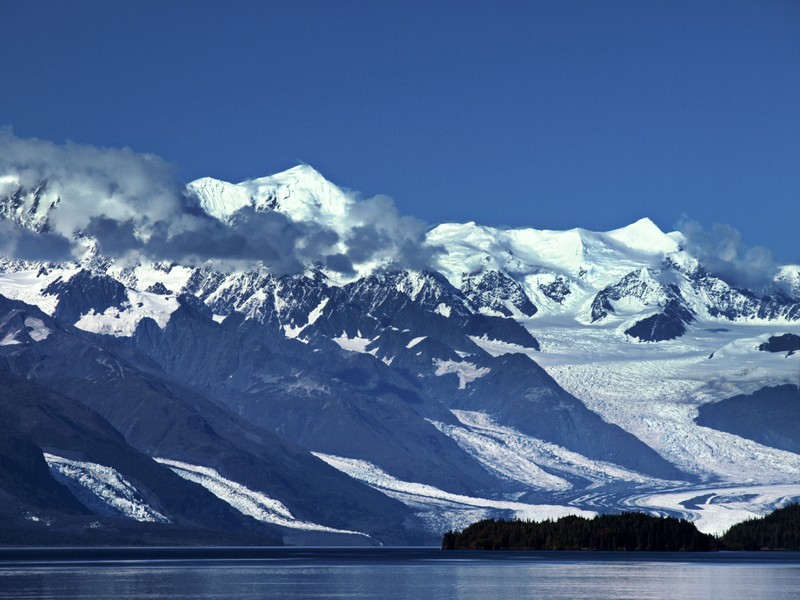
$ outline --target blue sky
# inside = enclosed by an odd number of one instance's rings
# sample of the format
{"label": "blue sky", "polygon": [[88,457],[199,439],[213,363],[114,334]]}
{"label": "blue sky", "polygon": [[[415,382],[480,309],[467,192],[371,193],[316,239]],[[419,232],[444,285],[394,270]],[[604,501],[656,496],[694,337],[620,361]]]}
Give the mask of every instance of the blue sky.
{"label": "blue sky", "polygon": [[393,197],[400,211],[431,223],[469,220],[495,225],[606,230],[647,215],[667,230],[685,216],[709,228],[716,221],[738,228],[747,244],[768,246],[781,261],[800,261],[800,2],[786,0],[670,1],[386,2],[356,1],[230,2],[177,1],[51,2],[10,0],[3,5],[4,32],[0,39],[0,125],[11,125],[16,135],[153,152],[173,164],[180,180],[211,176],[234,181],[266,175],[305,161],[342,186]]}

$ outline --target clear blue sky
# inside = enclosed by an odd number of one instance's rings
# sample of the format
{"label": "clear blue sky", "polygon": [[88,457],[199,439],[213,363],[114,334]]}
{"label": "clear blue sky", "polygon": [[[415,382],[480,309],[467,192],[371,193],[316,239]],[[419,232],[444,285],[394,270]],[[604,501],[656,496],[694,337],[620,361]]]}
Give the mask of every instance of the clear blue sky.
{"label": "clear blue sky", "polygon": [[6,0],[0,42],[0,125],[11,125],[18,136],[131,148],[157,154],[175,165],[178,177],[186,181],[206,175],[234,181],[270,174],[304,160],[344,187],[393,196],[401,212],[432,222],[474,220],[483,224],[605,230],[647,215],[667,230],[685,215],[707,226],[719,221],[740,229],[747,244],[769,246],[781,260],[800,262],[800,4],[797,0],[585,1],[456,2],[308,1],[71,1]]}

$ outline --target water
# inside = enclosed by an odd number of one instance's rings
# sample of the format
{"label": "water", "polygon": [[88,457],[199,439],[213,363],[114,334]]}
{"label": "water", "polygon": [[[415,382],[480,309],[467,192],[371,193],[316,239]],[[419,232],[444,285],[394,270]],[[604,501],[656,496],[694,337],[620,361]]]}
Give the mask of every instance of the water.
{"label": "water", "polygon": [[800,553],[716,553],[706,554],[510,552],[443,552],[431,549],[199,549],[178,551],[165,549],[136,550],[116,549],[77,550],[69,555],[43,550],[0,550],[0,598],[73,599],[104,599],[124,600],[166,598],[199,599],[262,598],[301,599],[324,598],[367,599],[379,598],[412,599],[433,598],[462,599],[497,598],[588,599],[745,599],[794,600],[800,596]]}

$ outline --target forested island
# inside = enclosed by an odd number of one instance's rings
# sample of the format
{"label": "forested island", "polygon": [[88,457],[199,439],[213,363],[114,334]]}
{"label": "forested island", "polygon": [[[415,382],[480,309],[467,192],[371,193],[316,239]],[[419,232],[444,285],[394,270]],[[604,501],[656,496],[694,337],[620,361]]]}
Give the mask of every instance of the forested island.
{"label": "forested island", "polygon": [[748,520],[733,526],[721,537],[726,549],[739,550],[755,550],[764,549],[787,550],[800,550],[800,504],[792,504],[775,511],[759,519]]}
{"label": "forested island", "polygon": [[703,551],[730,549],[752,550],[765,549],[800,550],[800,505],[794,504],[777,510],[762,518],[743,522],[733,527],[720,538],[699,532],[694,524],[688,521],[671,517],[656,517],[637,512],[598,516],[591,519],[571,515],[554,521],[535,522],[531,521],[486,519],[473,524],[461,531],[451,531],[444,534],[442,545],[443,550],[467,549],[476,550],[586,550],[609,551]]}

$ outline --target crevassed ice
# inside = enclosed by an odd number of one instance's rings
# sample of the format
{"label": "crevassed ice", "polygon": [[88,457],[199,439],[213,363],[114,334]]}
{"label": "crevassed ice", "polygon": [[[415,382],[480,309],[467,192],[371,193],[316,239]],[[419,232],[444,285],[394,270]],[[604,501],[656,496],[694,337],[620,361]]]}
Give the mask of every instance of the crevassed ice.
{"label": "crevassed ice", "polygon": [[515,429],[499,425],[487,414],[474,411],[452,410],[453,415],[460,421],[461,427],[430,421],[438,429],[453,439],[464,449],[488,468],[507,478],[532,487],[557,491],[571,489],[571,484],[561,477],[553,475],[553,471],[591,481],[595,485],[618,481],[649,485],[653,487],[665,487],[669,482],[646,476],[605,461],[593,460],[555,444],[528,436]]}
{"label": "crevassed ice", "polygon": [[714,486],[700,486],[685,490],[677,490],[658,492],[650,492],[633,496],[623,501],[628,508],[665,515],[677,515],[693,522],[701,532],[720,536],[733,525],[749,519],[761,517],[776,509],[798,501],[800,497],[800,484],[777,484],[778,485]]}
{"label": "crevassed ice", "polygon": [[100,502],[108,506],[114,512],[134,520],[142,522],[170,523],[169,519],[158,511],[148,505],[141,493],[114,468],[90,462],[72,460],[47,453],[43,455],[50,469],[56,474],[71,481],[73,485],[79,486],[92,494]]}
{"label": "crevassed ice", "polygon": [[554,519],[569,515],[592,516],[596,513],[569,506],[530,504],[507,500],[488,499],[451,493],[427,484],[399,480],[368,461],[331,455],[317,452],[311,452],[316,456],[331,466],[391,497],[419,510],[418,515],[427,522],[432,531],[440,532],[459,527],[492,515],[512,515],[522,519]]}
{"label": "crevassed ice", "polygon": [[252,490],[241,484],[224,477],[212,468],[154,456],[156,461],[167,466],[179,476],[202,486],[240,512],[262,522],[300,530],[368,536],[361,532],[334,528],[311,522],[297,519],[283,503],[260,492]]}

